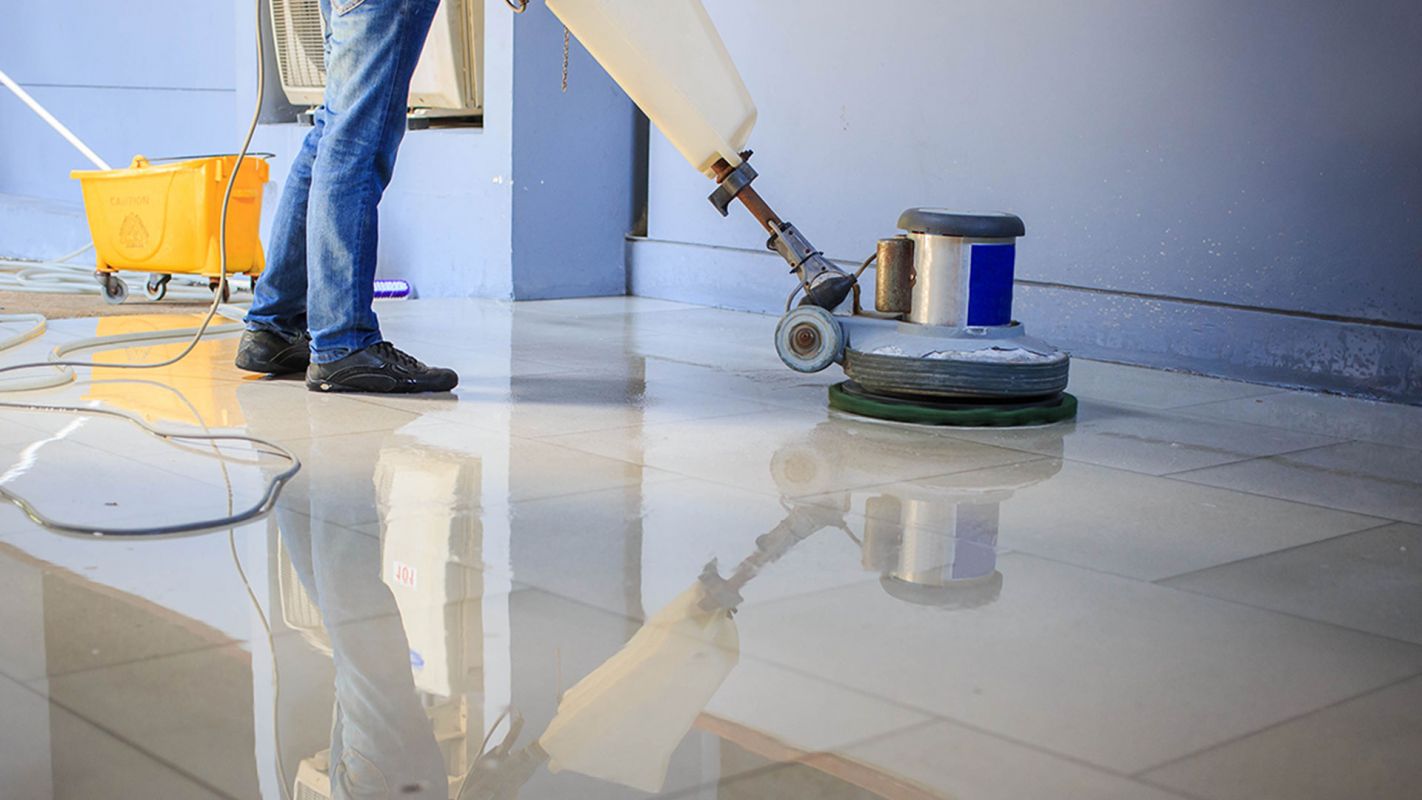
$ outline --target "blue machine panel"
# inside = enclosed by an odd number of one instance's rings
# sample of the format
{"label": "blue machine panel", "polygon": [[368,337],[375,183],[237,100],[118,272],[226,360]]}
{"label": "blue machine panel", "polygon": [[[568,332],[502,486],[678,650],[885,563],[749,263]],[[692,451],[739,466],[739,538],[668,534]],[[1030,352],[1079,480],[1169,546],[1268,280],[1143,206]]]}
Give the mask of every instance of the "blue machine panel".
{"label": "blue machine panel", "polygon": [[976,327],[1005,326],[1012,322],[1012,302],[1015,265],[1015,244],[975,244],[971,246],[968,306],[968,325]]}

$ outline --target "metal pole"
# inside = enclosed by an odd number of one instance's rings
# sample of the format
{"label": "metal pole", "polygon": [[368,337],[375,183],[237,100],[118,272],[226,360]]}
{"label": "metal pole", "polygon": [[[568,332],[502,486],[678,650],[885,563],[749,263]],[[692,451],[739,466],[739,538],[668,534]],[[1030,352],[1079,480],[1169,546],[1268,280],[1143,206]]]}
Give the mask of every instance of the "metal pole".
{"label": "metal pole", "polygon": [[5,72],[0,69],[0,83],[2,83],[54,130],[62,136],[91,162],[101,170],[111,170],[111,166],[101,158],[71,131],[41,105]]}

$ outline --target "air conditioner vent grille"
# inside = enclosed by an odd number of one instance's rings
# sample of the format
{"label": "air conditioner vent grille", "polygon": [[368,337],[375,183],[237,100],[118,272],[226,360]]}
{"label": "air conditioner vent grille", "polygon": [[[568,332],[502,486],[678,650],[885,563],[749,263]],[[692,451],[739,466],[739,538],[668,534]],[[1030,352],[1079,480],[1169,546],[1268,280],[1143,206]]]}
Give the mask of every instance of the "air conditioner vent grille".
{"label": "air conditioner vent grille", "polygon": [[326,75],[324,60],[324,26],[317,0],[272,0],[276,46],[281,73],[289,85],[319,89],[325,85]]}
{"label": "air conditioner vent grille", "polygon": [[[421,117],[478,116],[482,106],[481,66],[485,0],[444,0],[436,8],[422,54],[412,76],[407,106]],[[289,102],[296,105],[317,106],[322,103],[328,76],[325,63],[325,26],[319,0],[268,0],[270,10],[277,65],[283,90]]]}

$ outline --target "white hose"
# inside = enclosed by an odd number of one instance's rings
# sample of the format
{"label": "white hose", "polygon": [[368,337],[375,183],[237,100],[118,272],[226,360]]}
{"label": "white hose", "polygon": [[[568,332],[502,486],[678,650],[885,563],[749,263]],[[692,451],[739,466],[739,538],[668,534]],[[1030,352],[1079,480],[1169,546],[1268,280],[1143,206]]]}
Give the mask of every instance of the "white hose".
{"label": "white hose", "polygon": [[[45,361],[0,366],[0,373],[44,371],[48,374],[0,381],[0,391],[32,391],[63,386],[74,380],[74,368],[97,368],[126,370],[150,370],[174,365],[188,356],[206,335],[241,332],[242,324],[211,326],[219,313],[226,319],[241,320],[246,309],[224,303],[223,292],[216,291],[200,325],[192,329],[122,334],[88,338],[57,346]],[[166,440],[243,441],[289,460],[290,467],[273,478],[260,504],[238,516],[233,515],[168,527],[159,532],[165,534],[204,530],[236,524],[271,509],[283,485],[300,469],[300,461],[286,449],[265,440],[240,435],[200,436],[154,430],[136,417],[106,409],[60,406],[23,402],[0,402],[0,408],[87,414],[94,413],[123,418]],[[86,281],[93,282],[91,268],[67,262],[86,251],[87,247],[50,262],[0,261],[7,270],[9,284],[23,291],[81,291],[77,273],[82,270]],[[259,26],[256,32],[257,91],[251,118],[224,190],[218,225],[219,281],[225,283],[228,273],[227,223],[232,195],[257,127],[264,94],[265,74],[264,49]],[[186,346],[177,354],[161,361],[138,363],[101,363],[66,359],[71,353],[98,348],[186,340]],[[93,162],[108,170],[108,165],[2,71],[0,80],[38,115]],[[42,516],[22,498],[0,487],[0,497],[14,504],[41,525],[93,535],[138,535],[143,531],[92,526],[67,526]],[[25,324],[28,328],[0,339],[0,352],[41,336],[47,324],[40,314],[0,314],[0,324]],[[259,13],[261,0],[254,0]]]}
{"label": "white hose", "polygon": [[[33,391],[60,387],[74,381],[74,367],[122,368],[130,365],[68,361],[66,357],[77,352],[133,345],[192,340],[201,335],[220,335],[240,332],[245,328],[240,323],[246,312],[246,306],[222,304],[217,309],[219,315],[226,319],[233,320],[234,324],[163,331],[150,331],[90,337],[59,345],[51,352],[47,361],[19,366],[29,369],[40,367],[51,367],[54,373],[31,377],[0,379],[0,392]],[[0,315],[0,324],[19,322],[31,324],[32,328],[6,338],[0,338],[0,352],[39,337],[45,331],[47,320],[40,314],[16,314],[12,315]],[[148,364],[135,365],[146,369]]]}

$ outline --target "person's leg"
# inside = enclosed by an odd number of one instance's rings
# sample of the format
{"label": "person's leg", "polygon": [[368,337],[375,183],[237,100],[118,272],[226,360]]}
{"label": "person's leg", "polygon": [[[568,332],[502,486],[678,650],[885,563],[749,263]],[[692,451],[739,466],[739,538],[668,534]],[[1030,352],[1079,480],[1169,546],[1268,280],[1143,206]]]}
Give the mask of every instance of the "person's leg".
{"label": "person's leg", "polygon": [[[291,166],[276,212],[267,258],[267,266],[256,285],[254,300],[245,318],[247,329],[239,345],[235,363],[240,369],[260,373],[286,374],[305,371],[310,361],[310,338],[307,329],[308,262],[307,255],[307,226],[312,170],[324,129],[324,109],[316,109],[313,127],[307,134]],[[323,18],[330,19],[330,0],[320,0],[319,5]],[[330,52],[330,37],[328,33],[324,44],[327,57]]]}
{"label": "person's leg", "polygon": [[[267,265],[257,284],[254,300],[245,319],[249,331],[265,331],[277,334],[288,341],[305,340],[307,336],[308,255],[307,246],[307,226],[313,167],[325,127],[324,109],[316,109],[313,127],[307,134],[290,168],[276,212],[267,255]],[[330,0],[319,0],[319,10],[328,26],[323,45],[325,59],[331,57],[331,37],[329,31],[331,12]]]}
{"label": "person's leg", "polygon": [[307,234],[308,285],[307,301],[312,340],[312,360],[319,364],[334,362],[383,341],[372,305],[378,233],[377,205],[391,178],[398,148],[405,132],[409,84],[437,6],[437,0],[332,0],[324,128],[312,167]]}
{"label": "person's leg", "polygon": [[307,262],[307,225],[312,167],[323,131],[323,115],[318,111],[315,117],[315,125],[308,133],[299,152],[293,161],[276,211],[267,258],[267,266],[257,282],[254,300],[245,318],[248,330],[275,332],[290,341],[306,335],[308,279]]}

